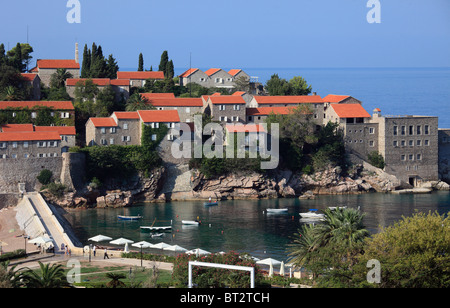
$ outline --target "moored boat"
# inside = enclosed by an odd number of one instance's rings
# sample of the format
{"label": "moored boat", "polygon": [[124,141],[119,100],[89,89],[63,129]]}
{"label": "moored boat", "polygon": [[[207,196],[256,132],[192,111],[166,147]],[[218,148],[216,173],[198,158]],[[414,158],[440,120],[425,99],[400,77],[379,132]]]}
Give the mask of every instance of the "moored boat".
{"label": "moored boat", "polygon": [[302,218],[315,219],[323,219],[325,216],[326,215],[317,213],[317,209],[310,209],[309,212],[303,213],[299,213]]}
{"label": "moored boat", "polygon": [[171,230],[172,228],[172,226],[161,226],[157,227],[153,226],[141,226],[140,228],[141,232],[147,232],[158,231],[162,231]]}
{"label": "moored boat", "polygon": [[269,213],[284,213],[288,212],[288,208],[282,208],[278,209],[274,208],[270,208],[266,209],[266,212]]}
{"label": "moored boat", "polygon": [[119,220],[138,220],[143,218],[144,217],[139,215],[135,216],[131,216],[119,215],[117,216]]}
{"label": "moored boat", "polygon": [[218,204],[218,202],[208,202],[204,203],[204,206],[217,206]]}
{"label": "moored boat", "polygon": [[182,220],[182,224],[187,225],[197,225],[202,224],[198,221]]}

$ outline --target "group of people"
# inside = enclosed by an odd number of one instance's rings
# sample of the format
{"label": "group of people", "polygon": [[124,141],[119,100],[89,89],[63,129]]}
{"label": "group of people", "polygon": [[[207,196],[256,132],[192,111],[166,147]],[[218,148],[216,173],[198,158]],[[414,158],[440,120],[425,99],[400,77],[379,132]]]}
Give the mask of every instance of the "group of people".
{"label": "group of people", "polygon": [[[96,255],[96,251],[97,247],[98,246],[94,245],[92,247],[92,251],[94,258]],[[109,259],[108,253],[107,252],[107,248],[105,248],[104,251],[104,259]],[[86,251],[86,250],[88,246],[85,246],[85,250],[84,248],[83,253],[88,251]]]}

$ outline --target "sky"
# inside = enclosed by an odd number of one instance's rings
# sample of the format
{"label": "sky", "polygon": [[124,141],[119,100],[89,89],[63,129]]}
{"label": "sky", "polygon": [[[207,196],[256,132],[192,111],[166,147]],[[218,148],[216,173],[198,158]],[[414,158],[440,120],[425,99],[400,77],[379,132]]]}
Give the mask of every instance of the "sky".
{"label": "sky", "polygon": [[231,68],[310,68],[373,67],[450,67],[450,0],[379,0],[381,23],[368,23],[367,16],[373,7],[367,7],[368,0],[224,0],[168,0],[164,1],[146,0],[79,0],[81,23],[69,23],[66,16],[72,7],[67,7],[68,0],[16,0],[1,2],[0,7],[0,43],[4,43],[6,48],[13,48],[17,42],[26,42],[28,29],[28,42],[34,49],[32,64],[37,59],[74,59],[75,42],[79,42],[81,58],[85,43],[91,48],[93,42],[102,46],[104,55],[113,54],[121,68],[137,68],[139,53],[143,53],[145,69],[158,67],[162,51],[167,50],[177,69],[191,67],[206,68],[214,67]]}

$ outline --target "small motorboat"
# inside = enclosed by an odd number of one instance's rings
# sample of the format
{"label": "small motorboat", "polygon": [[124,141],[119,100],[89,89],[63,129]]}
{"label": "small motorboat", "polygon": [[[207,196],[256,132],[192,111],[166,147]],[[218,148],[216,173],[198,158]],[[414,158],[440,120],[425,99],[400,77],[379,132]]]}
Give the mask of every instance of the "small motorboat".
{"label": "small motorboat", "polygon": [[150,236],[153,238],[157,237],[161,237],[165,234],[163,233],[155,233]]}
{"label": "small motorboat", "polygon": [[158,231],[162,231],[171,230],[172,228],[172,226],[162,226],[158,227],[152,226],[141,226],[140,228],[141,232],[147,232]]}
{"label": "small motorboat", "polygon": [[313,219],[324,219],[325,216],[326,215],[317,213],[317,209],[310,209],[309,212],[305,213],[299,213],[302,218]]}
{"label": "small motorboat", "polygon": [[281,209],[273,208],[270,208],[266,209],[266,212],[269,213],[286,213],[288,212],[288,208],[279,208]]}
{"label": "small motorboat", "polygon": [[144,217],[139,215],[135,216],[132,216],[118,215],[118,219],[121,220],[138,220],[143,218]]}
{"label": "small motorboat", "polygon": [[182,220],[182,224],[187,225],[200,225],[201,223],[199,221],[195,220],[196,221],[186,220]]}
{"label": "small motorboat", "polygon": [[216,202],[208,202],[204,203],[204,206],[217,206],[218,204],[217,200]]}

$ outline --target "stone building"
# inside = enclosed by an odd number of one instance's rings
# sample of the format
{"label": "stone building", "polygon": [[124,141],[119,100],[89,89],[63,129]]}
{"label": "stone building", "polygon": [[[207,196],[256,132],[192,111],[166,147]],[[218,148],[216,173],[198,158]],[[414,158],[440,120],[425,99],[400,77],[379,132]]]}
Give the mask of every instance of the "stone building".
{"label": "stone building", "polygon": [[40,100],[41,96],[40,82],[40,78],[38,74],[34,73],[21,73],[22,76],[25,80],[30,88],[30,94],[31,100]]}
{"label": "stone building", "polygon": [[246,121],[246,103],[242,96],[228,96],[220,95],[214,96],[209,96],[203,108],[203,112],[210,115],[213,121],[218,121],[222,123],[236,122],[245,123]]}
{"label": "stone building", "polygon": [[226,88],[231,90],[236,87],[235,80],[240,77],[243,77],[249,81],[250,81],[250,76],[241,69],[233,69],[227,72],[222,69],[218,68],[211,68],[204,72],[197,68],[192,68],[187,70],[183,73],[179,75],[179,82],[181,86],[185,86],[191,82],[195,83],[207,88]]}
{"label": "stone building", "polygon": [[192,68],[179,75],[179,82],[180,86],[185,86],[190,83],[195,83],[200,85],[206,87],[207,83],[208,75],[204,74],[206,73],[197,68]]}
{"label": "stone building", "polygon": [[145,83],[149,79],[157,81],[157,80],[162,81],[165,79],[164,72],[160,71],[120,71],[118,72],[117,73],[117,79],[124,79],[129,80],[129,84],[130,88],[133,87],[144,87]]}
{"label": "stone building", "polygon": [[206,81],[205,87],[212,88],[226,88],[231,89],[235,87],[233,76],[231,75],[227,72],[219,68],[212,68],[206,71],[205,72],[205,73],[208,77]]}
{"label": "stone building", "polygon": [[377,123],[379,128],[378,136],[379,140],[378,145],[378,152],[384,157],[385,163],[385,171],[390,174],[394,175],[402,181],[415,187],[423,181],[434,181],[439,179],[438,168],[439,155],[438,132],[438,117],[409,115],[401,116],[382,116],[380,110],[376,109],[369,123]]}
{"label": "stone building", "polygon": [[72,74],[72,78],[80,78],[80,64],[75,60],[55,60],[51,59],[43,60],[39,59],[37,62],[36,67],[31,70],[31,73],[37,73],[42,83],[46,86],[50,86],[51,76],[56,73],[57,69],[65,69],[68,73]]}
{"label": "stone building", "polygon": [[184,122],[188,123],[194,121],[194,115],[197,114],[202,113],[203,106],[203,102],[201,98],[164,98],[159,95],[155,95],[154,93],[142,93],[141,96],[147,99],[149,104],[153,106],[158,110],[177,110],[180,118],[180,122]]}
{"label": "stone building", "polygon": [[58,126],[73,126],[75,123],[75,109],[71,101],[0,101],[0,113],[6,118],[8,123],[16,123],[22,112],[26,112],[32,123],[34,123],[39,114],[39,110],[43,108],[50,108],[51,110],[49,116],[52,117],[52,124]]}
{"label": "stone building", "polygon": [[75,97],[75,90],[77,85],[83,85],[87,80],[91,80],[97,87],[99,91],[103,91],[107,86],[111,86],[115,93],[115,99],[118,100],[124,99],[125,100],[129,98],[130,86],[130,80],[126,79],[120,79],[98,78],[89,79],[75,78],[68,78],[65,83],[66,87],[66,91],[73,100]]}
{"label": "stone building", "polygon": [[[142,125],[148,125],[154,128],[159,128],[163,123],[170,128],[175,128],[175,124],[180,122],[180,118],[177,110],[141,110],[133,112],[114,112],[110,117],[96,118],[89,118],[86,124],[86,145],[91,146],[97,145],[101,146],[112,145],[141,145],[142,131]],[[173,136],[168,132],[167,140],[173,140]]]}
{"label": "stone building", "polygon": [[300,105],[303,105],[309,108],[313,115],[314,122],[318,125],[322,125],[324,117],[324,103],[321,97],[317,95],[307,95],[303,96],[253,96],[253,98],[248,105],[249,108],[272,107],[296,107]]}

